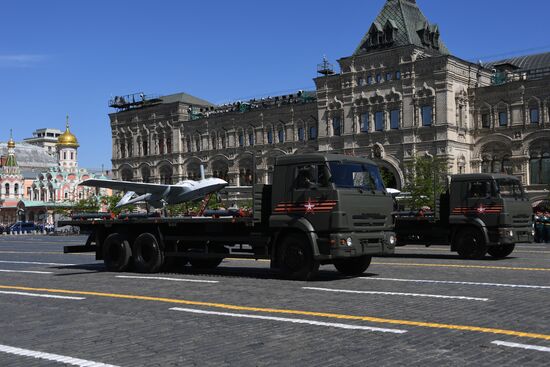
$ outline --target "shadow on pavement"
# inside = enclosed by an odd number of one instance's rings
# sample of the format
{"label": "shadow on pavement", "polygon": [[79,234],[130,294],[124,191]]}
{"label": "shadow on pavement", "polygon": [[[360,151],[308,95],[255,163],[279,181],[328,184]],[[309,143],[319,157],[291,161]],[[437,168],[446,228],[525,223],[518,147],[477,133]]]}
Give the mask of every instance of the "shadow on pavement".
{"label": "shadow on pavement", "polygon": [[459,255],[453,254],[424,254],[412,253],[408,254],[404,253],[399,253],[401,254],[397,254],[382,256],[376,256],[376,258],[408,258],[429,259],[452,260],[471,262],[482,261],[495,261],[515,259],[518,257],[511,256],[504,258],[498,259],[491,256],[486,256],[482,259],[474,260],[476,259],[462,259]]}
{"label": "shadow on pavement", "polygon": [[[114,275],[130,274],[138,276],[157,276],[180,275],[197,275],[209,277],[240,278],[262,279],[287,280],[280,272],[270,269],[269,266],[261,267],[221,266],[215,269],[211,269],[207,270],[194,268],[188,265],[179,267],[172,265],[173,266],[163,268],[159,273],[151,274],[134,273],[130,270],[126,272],[118,273],[113,272]],[[107,273],[105,266],[101,263],[93,264],[81,264],[65,266],[57,266],[52,268],[63,270],[87,270],[80,272],[73,272],[58,274],[54,276],[59,276],[86,275],[96,273]],[[315,278],[309,281],[311,282],[334,281],[354,278],[339,274],[336,270],[325,269],[321,269]],[[365,273],[360,276],[376,276],[379,274]]]}

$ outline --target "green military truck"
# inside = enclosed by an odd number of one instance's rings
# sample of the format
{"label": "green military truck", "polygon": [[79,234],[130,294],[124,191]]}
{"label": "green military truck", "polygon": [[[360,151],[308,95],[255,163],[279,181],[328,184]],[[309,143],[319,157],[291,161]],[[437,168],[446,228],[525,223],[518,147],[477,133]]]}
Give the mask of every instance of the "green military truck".
{"label": "green military truck", "polygon": [[496,258],[508,257],[513,251],[517,242],[532,242],[534,234],[532,208],[520,181],[516,177],[502,174],[464,174],[452,176],[449,188],[440,198],[438,210],[434,213],[404,212],[396,213],[395,229],[399,246],[410,244],[421,244],[427,246],[445,244],[450,244],[451,250],[457,252],[464,259],[482,259],[487,253]]}
{"label": "green military truck", "polygon": [[124,271],[130,269],[147,273],[158,272],[168,259],[180,259],[196,268],[209,269],[216,268],[226,257],[270,260],[272,268],[279,269],[289,278],[306,280],[313,277],[321,264],[333,264],[340,273],[352,276],[361,274],[369,267],[372,255],[392,254],[397,240],[393,232],[393,199],[385,190],[378,168],[373,162],[363,158],[318,153],[280,157],[275,161],[272,185],[253,185],[253,209],[251,215],[235,214],[207,216],[109,218],[89,216],[59,223],[79,227],[81,232],[90,234],[86,245],[65,247],[65,253],[95,252],[97,260],[103,260],[109,271]]}

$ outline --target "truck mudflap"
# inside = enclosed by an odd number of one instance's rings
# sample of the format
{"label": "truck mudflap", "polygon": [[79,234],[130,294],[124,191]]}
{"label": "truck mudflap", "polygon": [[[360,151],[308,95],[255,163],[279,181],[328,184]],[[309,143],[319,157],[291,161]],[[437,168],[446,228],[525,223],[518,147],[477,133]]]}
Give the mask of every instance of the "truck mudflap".
{"label": "truck mudflap", "polygon": [[396,244],[396,235],[392,232],[359,233],[355,233],[342,233],[332,234],[330,237],[330,255],[327,257],[332,259],[343,258],[357,257],[365,255],[371,256],[374,255],[388,255],[394,253]]}

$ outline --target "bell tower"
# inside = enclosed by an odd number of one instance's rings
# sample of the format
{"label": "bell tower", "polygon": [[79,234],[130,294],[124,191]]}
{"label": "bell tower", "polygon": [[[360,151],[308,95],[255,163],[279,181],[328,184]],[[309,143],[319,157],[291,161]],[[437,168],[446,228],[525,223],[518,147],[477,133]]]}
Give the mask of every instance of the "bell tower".
{"label": "bell tower", "polygon": [[77,158],[77,150],[79,146],[76,136],[70,132],[69,120],[69,116],[67,114],[66,119],[66,129],[64,133],[58,137],[57,148],[59,165],[62,170],[71,171],[76,171],[78,167]]}

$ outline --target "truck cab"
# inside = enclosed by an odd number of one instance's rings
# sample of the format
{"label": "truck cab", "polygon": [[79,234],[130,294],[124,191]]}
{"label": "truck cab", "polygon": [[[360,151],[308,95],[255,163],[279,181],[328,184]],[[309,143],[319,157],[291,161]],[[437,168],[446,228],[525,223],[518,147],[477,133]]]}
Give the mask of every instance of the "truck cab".
{"label": "truck cab", "polygon": [[344,267],[349,267],[349,274],[354,273],[352,263],[369,262],[372,254],[390,254],[394,252],[396,240],[393,230],[393,199],[385,190],[378,168],[374,162],[363,158],[329,154],[309,154],[282,157],[277,159],[274,169],[274,179],[269,224],[270,228],[295,229],[306,235],[312,246],[314,259],[322,263],[333,263],[339,271],[346,273]]}
{"label": "truck cab", "polygon": [[[533,217],[531,205],[519,179],[513,176],[498,174],[469,174],[452,176],[451,180],[449,202],[449,224],[455,228],[453,236],[453,248],[464,256],[475,256],[476,252],[471,245],[467,245],[472,239],[483,242],[489,253],[498,257],[506,256],[513,251],[514,245],[519,242],[533,242]],[[469,225],[473,230],[467,230],[468,234],[464,234],[464,230],[459,228]],[[477,255],[484,251],[481,245]],[[471,236],[476,230],[478,235]],[[466,237],[470,238],[466,242]]]}

